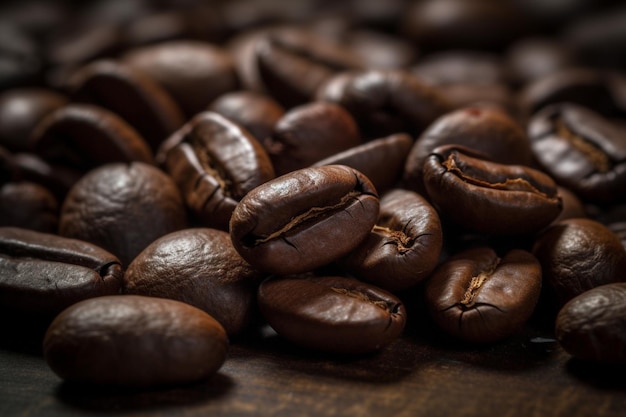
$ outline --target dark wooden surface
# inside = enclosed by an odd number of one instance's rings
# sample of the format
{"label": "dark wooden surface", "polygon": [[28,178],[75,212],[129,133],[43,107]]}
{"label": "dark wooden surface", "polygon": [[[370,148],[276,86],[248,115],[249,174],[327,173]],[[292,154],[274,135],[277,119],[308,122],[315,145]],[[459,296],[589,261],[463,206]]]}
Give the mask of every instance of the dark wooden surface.
{"label": "dark wooden surface", "polygon": [[27,343],[14,334],[6,333],[0,345],[0,416],[153,416],[406,416],[453,417],[476,416],[484,417],[583,416],[626,416],[626,381],[623,368],[588,365],[571,359],[546,332],[534,330],[529,326],[505,342],[483,347],[468,346],[446,339],[424,322],[409,323],[405,336],[378,354],[362,357],[340,357],[310,352],[290,345],[268,332],[233,341],[227,361],[216,376],[208,381],[184,387],[136,392],[97,389],[63,383],[45,364],[36,343]]}

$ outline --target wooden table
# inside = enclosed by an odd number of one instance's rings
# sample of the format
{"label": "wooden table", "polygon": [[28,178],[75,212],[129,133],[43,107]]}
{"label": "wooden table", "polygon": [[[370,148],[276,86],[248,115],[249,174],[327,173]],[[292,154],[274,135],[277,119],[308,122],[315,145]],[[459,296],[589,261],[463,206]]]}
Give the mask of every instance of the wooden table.
{"label": "wooden table", "polygon": [[311,352],[289,345],[269,330],[232,342],[228,359],[217,375],[208,381],[190,386],[139,392],[128,392],[98,389],[64,383],[48,368],[39,352],[38,343],[28,345],[14,334],[4,338],[0,348],[0,417],[102,416],[106,415],[123,416],[342,416],[515,417],[626,416],[626,380],[623,368],[594,366],[575,361],[552,339],[549,331],[539,331],[528,326],[505,342],[483,347],[462,345],[443,336],[422,319],[408,323],[405,335],[379,354],[362,357],[340,357]]}

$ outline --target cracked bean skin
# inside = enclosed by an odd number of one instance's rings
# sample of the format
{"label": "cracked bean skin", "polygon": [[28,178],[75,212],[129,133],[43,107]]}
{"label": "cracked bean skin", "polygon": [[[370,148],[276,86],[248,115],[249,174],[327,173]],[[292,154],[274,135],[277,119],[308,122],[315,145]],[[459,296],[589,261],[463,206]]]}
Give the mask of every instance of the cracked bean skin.
{"label": "cracked bean skin", "polygon": [[612,364],[626,364],[626,283],[621,282],[602,285],[587,291],[572,299],[562,307],[557,316],[555,330],[556,338],[564,349],[576,358],[593,362]]}
{"label": "cracked bean skin", "polygon": [[120,260],[108,251],[85,241],[14,227],[1,227],[0,232],[0,305],[6,310],[52,318],[65,308],[77,302],[91,297],[118,294],[122,284],[123,270]]}
{"label": "cracked bean skin", "polygon": [[465,147],[451,145],[436,148],[426,161],[424,168],[424,180],[426,188],[434,206],[438,208],[443,216],[470,230],[495,235],[519,235],[535,233],[548,225],[558,216],[562,209],[562,201],[555,182],[546,174],[526,166],[501,164],[490,161],[480,154]]}
{"label": "cracked bean skin", "polygon": [[438,267],[426,283],[425,292],[425,301],[430,315],[435,323],[448,334],[456,338],[473,343],[489,343],[502,340],[513,334],[529,319],[539,299],[542,281],[541,267],[537,259],[529,252],[517,249],[512,250],[500,258],[493,249],[486,247],[479,247],[465,250],[450,258]]}
{"label": "cracked bean skin", "polygon": [[265,272],[282,275],[308,272],[337,260],[351,251],[366,237],[376,222],[379,210],[379,198],[370,180],[355,169],[341,165],[326,166],[306,168],[289,173],[263,184],[249,192],[239,203],[232,214],[230,225],[230,233],[233,244],[242,257],[254,267]]}
{"label": "cracked bean skin", "polygon": [[406,323],[406,310],[400,299],[390,293],[375,286],[350,278],[338,276],[315,276],[311,274],[298,276],[272,277],[262,282],[258,293],[259,307],[268,324],[281,336],[294,343],[308,348],[336,353],[355,354],[367,353],[377,351],[390,344],[400,336]]}
{"label": "cracked bean skin", "polygon": [[437,265],[442,248],[443,240],[441,223],[437,212],[424,197],[412,191],[401,189],[394,189],[382,195],[380,202],[380,214],[376,225],[362,244],[349,254],[343,263],[348,271],[363,280],[392,292],[410,288],[427,278]]}

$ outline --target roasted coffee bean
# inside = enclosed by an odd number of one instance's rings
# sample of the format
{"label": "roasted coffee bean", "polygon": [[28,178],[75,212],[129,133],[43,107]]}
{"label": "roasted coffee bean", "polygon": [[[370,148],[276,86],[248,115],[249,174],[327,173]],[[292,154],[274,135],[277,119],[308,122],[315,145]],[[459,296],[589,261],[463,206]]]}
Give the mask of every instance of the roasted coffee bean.
{"label": "roasted coffee bean", "polygon": [[114,60],[100,60],[87,64],[74,73],[70,81],[71,93],[74,101],[85,102],[101,106],[117,114],[137,130],[150,146],[151,150],[155,152],[160,144],[171,134],[184,124],[184,117],[181,109],[165,89],[143,73]]}
{"label": "roasted coffee bean", "polygon": [[561,70],[552,72],[525,85],[519,93],[519,106],[523,119],[528,119],[535,113],[552,104],[565,103],[571,103],[586,107],[605,116],[615,116],[620,114],[620,110],[610,89],[610,85],[604,73],[594,69],[571,67],[567,67]]}
{"label": "roasted coffee bean", "polygon": [[52,193],[42,186],[31,182],[10,182],[0,186],[0,226],[10,226],[23,228],[48,233],[56,233],[58,226],[59,203],[57,199]]}
{"label": "roasted coffee bean", "polygon": [[571,300],[561,308],[556,319],[555,334],[561,346],[570,354],[576,358],[599,363],[618,364],[626,364],[626,282],[602,285],[584,292]]}
{"label": "roasted coffee bean", "polygon": [[399,337],[405,327],[406,319],[406,311],[402,301],[390,293],[374,286],[351,278],[336,276],[310,276],[304,275],[269,278],[261,283],[258,294],[259,306],[264,317],[272,328],[281,336],[294,343],[308,348],[336,353],[353,354],[367,353],[381,350]]}
{"label": "roasted coffee bean", "polygon": [[308,31],[293,31],[274,32],[267,35],[256,44],[255,52],[258,75],[265,91],[288,109],[313,100],[317,90],[321,85],[338,72],[363,68],[363,64],[360,59],[347,48],[329,41]]}
{"label": "roasted coffee bean", "polygon": [[39,48],[37,43],[30,35],[20,28],[10,22],[4,21],[0,23],[0,91],[29,86],[41,82],[41,73],[44,63],[44,59],[39,52]]}
{"label": "roasted coffee bean", "polygon": [[505,2],[486,0],[426,0],[411,3],[403,17],[401,30],[404,35],[426,52],[450,49],[491,50],[496,51],[502,49],[523,32],[523,21],[519,13],[511,2]]}
{"label": "roasted coffee bean", "polygon": [[519,86],[524,86],[536,80],[576,65],[577,59],[575,52],[566,43],[547,37],[530,37],[521,39],[508,47],[505,58],[509,76],[514,85]]}
{"label": "roasted coffee bean", "polygon": [[85,174],[70,190],[61,208],[59,227],[59,233],[64,236],[84,240],[100,246],[119,257],[126,267],[135,256],[153,241],[168,233],[185,228],[187,223],[184,205],[180,193],[172,179],[156,167],[139,162],[129,164],[117,163],[104,165]]}
{"label": "roasted coffee bean", "polygon": [[498,54],[481,51],[457,51],[444,51],[428,55],[420,60],[411,68],[411,72],[430,85],[442,86],[460,84],[477,84],[483,86],[495,84],[504,84],[508,82],[509,76],[501,58]]}
{"label": "roasted coffee bean", "polygon": [[519,235],[536,233],[551,223],[562,210],[562,202],[555,183],[551,177],[542,172],[526,166],[501,164],[492,162],[470,149],[454,145],[446,145],[435,149],[426,160],[423,170],[424,183],[429,196],[435,206],[447,218],[467,229],[487,234],[504,235]]}
{"label": "roasted coffee bean", "polygon": [[62,165],[54,164],[50,164],[39,156],[33,153],[17,153],[12,155],[11,160],[15,170],[13,179],[16,181],[23,181],[36,183],[41,185],[53,193],[61,203],[69,190],[80,178],[84,174],[76,169]]}
{"label": "roasted coffee bean", "polygon": [[123,293],[173,299],[188,303],[208,313],[221,323],[229,336],[239,334],[249,325],[256,310],[256,292],[263,275],[244,261],[234,248],[227,232],[206,228],[193,228],[171,233],[156,240],[141,252],[128,267],[124,276]]}
{"label": "roasted coffee bean", "polygon": [[337,41],[344,42],[352,52],[358,56],[363,63],[363,66],[368,69],[378,69],[383,70],[407,68],[414,63],[418,55],[416,49],[410,42],[403,38],[390,33],[376,30],[360,29],[355,29],[348,32]]}
{"label": "roasted coffee bean", "polygon": [[119,116],[99,106],[84,104],[69,104],[51,113],[40,122],[32,133],[31,139],[36,153],[51,164],[63,165],[83,171],[89,170],[103,164],[115,162],[127,162],[136,161],[148,163],[154,163],[153,155],[145,139],[138,134],[136,130]]}
{"label": "roasted coffee bean", "polygon": [[272,134],[275,125],[285,112],[284,108],[270,96],[257,92],[245,90],[240,90],[221,95],[209,106],[208,110],[215,112],[234,122],[250,132],[255,138],[261,142]]}
{"label": "roasted coffee bean", "polygon": [[552,223],[571,218],[584,218],[589,217],[586,207],[582,200],[576,196],[577,195],[565,187],[557,185],[557,194],[561,197],[562,203],[562,209],[558,216],[552,221]]}
{"label": "roasted coffee bean", "polygon": [[0,305],[2,309],[27,315],[41,315],[50,319],[67,307],[84,299],[119,293],[122,283],[123,269],[117,257],[101,248],[87,242],[15,227],[0,227]]}
{"label": "roasted coffee bean", "polygon": [[539,299],[542,283],[542,271],[538,260],[528,251],[513,249],[501,257],[492,249],[487,247],[479,247],[465,250],[451,257],[438,267],[426,283],[425,301],[433,321],[446,333],[462,340],[477,343],[488,343],[502,340],[514,334],[531,316]]}
{"label": "roasted coffee bean", "polygon": [[200,113],[168,139],[162,146],[158,157],[179,188],[187,205],[202,225],[227,230],[232,213],[238,203],[250,190],[275,177],[273,165],[267,153],[260,143],[244,129],[216,113],[207,111]]}
{"label": "roasted coffee bean", "polygon": [[452,144],[464,146],[482,153],[491,160],[498,163],[530,166],[532,162],[532,153],[528,139],[521,125],[507,113],[499,108],[491,106],[472,106],[447,113],[436,120],[419,136],[407,158],[403,178],[404,187],[425,194],[426,190],[423,181],[423,168],[426,160],[434,149],[440,146]]}
{"label": "roasted coffee bean", "polygon": [[32,151],[32,145],[30,139],[33,129],[45,116],[67,104],[68,100],[65,96],[52,90],[44,88],[17,88],[6,91],[0,95],[0,145],[5,147],[9,150],[15,152]]}
{"label": "roasted coffee bean", "polygon": [[533,116],[528,125],[528,134],[535,157],[540,166],[558,182],[572,191],[582,199],[594,203],[608,203],[618,200],[623,200],[626,193],[626,129],[620,127],[601,115],[587,108],[569,103],[564,103],[547,107]]}
{"label": "roasted coffee bean", "polygon": [[242,257],[256,268],[266,272],[278,274],[291,274],[307,272],[326,265],[344,256],[357,246],[368,234],[376,222],[379,209],[379,200],[373,185],[365,176],[352,168],[340,165],[329,165],[298,170],[269,181],[250,191],[239,203],[233,213],[230,224],[230,234],[235,247]]}
{"label": "roasted coffee bean", "polygon": [[43,343],[44,358],[51,369],[63,380],[74,383],[142,389],[160,386],[169,386],[199,382],[215,374],[225,361],[228,349],[228,339],[222,326],[208,314],[197,308],[175,300],[129,295],[115,295],[95,298],[74,304],[56,317],[47,330]]}
{"label": "roasted coffee bean", "polygon": [[316,94],[316,99],[333,102],[342,106],[348,110],[357,122],[362,136],[366,138],[374,138],[402,132],[415,136],[422,132],[426,127],[438,117],[450,110],[450,106],[443,95],[436,89],[426,84],[406,70],[370,70],[350,73],[340,73],[320,86]]}
{"label": "roasted coffee bean", "polygon": [[369,236],[342,262],[350,273],[361,279],[389,291],[398,291],[410,288],[427,278],[437,265],[442,247],[442,230],[438,212],[420,195],[411,191],[400,189],[394,189],[382,195],[380,202],[380,213],[377,222]]}
{"label": "roasted coffee bean", "polygon": [[121,62],[128,64],[132,68],[144,72],[155,81],[163,86],[180,106],[185,114],[189,118],[206,109],[213,100],[226,92],[235,90],[238,86],[238,81],[233,62],[229,54],[220,47],[206,42],[187,40],[180,40],[161,43],[135,48],[128,51],[121,57]]}
{"label": "roasted coffee bean", "polygon": [[331,165],[336,164],[349,166],[363,173],[372,183],[378,192],[382,193],[395,186],[401,179],[407,154],[413,145],[413,140],[408,134],[400,133],[372,140],[335,154],[316,162],[313,166]]}
{"label": "roasted coffee bean", "polygon": [[532,250],[541,263],[546,288],[554,292],[546,298],[556,297],[555,304],[559,307],[576,296],[586,291],[604,284],[623,281],[626,279],[623,272],[626,267],[626,253],[619,238],[608,228],[595,220],[580,218],[575,218],[562,221],[552,225],[537,237]]}
{"label": "roasted coffee bean", "polygon": [[355,120],[343,107],[332,103],[321,102],[312,102],[295,107],[286,112],[276,124],[273,133],[262,142],[267,150],[277,175],[281,175],[295,170],[307,167],[322,159],[361,144],[361,139]]}

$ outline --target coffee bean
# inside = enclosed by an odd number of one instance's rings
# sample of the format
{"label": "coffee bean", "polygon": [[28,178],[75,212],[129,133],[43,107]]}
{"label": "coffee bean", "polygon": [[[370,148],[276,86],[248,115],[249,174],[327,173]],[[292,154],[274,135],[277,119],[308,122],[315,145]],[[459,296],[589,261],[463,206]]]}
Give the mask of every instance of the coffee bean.
{"label": "coffee bean", "polygon": [[75,102],[84,102],[97,105],[116,113],[137,130],[150,146],[151,150],[155,152],[164,140],[184,123],[184,117],[181,109],[166,90],[145,74],[117,61],[111,60],[98,60],[83,66],[74,73],[70,81],[71,94]]}
{"label": "coffee bean", "polygon": [[206,228],[195,228],[173,232],[156,240],[143,250],[128,267],[124,275],[123,293],[173,299],[188,303],[208,313],[222,324],[229,336],[240,334],[250,323],[255,312],[257,287],[264,275],[252,268],[235,250],[227,232]]}
{"label": "coffee bean", "polygon": [[340,258],[356,247],[368,234],[375,223],[379,209],[379,201],[375,189],[369,180],[359,172],[346,166],[331,165],[298,170],[269,181],[250,191],[238,204],[233,213],[230,224],[230,234],[236,250],[251,264],[262,271],[278,274],[289,274],[307,272],[325,265]]}
{"label": "coffee bean", "polygon": [[626,160],[626,144],[623,139],[626,130],[614,124],[607,118],[585,107],[569,103],[564,103],[547,107],[533,116],[528,125],[528,132],[533,152],[540,166],[558,182],[568,188],[584,200],[594,203],[606,204],[618,200],[623,200],[626,193],[626,164],[622,161]]}
{"label": "coffee bean", "polygon": [[542,271],[538,261],[531,253],[521,250],[512,250],[500,257],[493,249],[486,247],[478,247],[463,251],[450,258],[438,267],[426,283],[425,301],[431,316],[435,323],[445,332],[459,339],[474,343],[487,343],[502,340],[512,335],[530,318],[538,301],[542,284]]}
{"label": "coffee bean", "polygon": [[143,72],[165,88],[182,109],[185,115],[189,118],[206,109],[213,100],[226,92],[235,90],[238,86],[238,81],[233,62],[229,54],[220,47],[207,42],[188,40],[177,40],[131,49],[124,53],[120,60],[132,68]]}
{"label": "coffee bean", "polygon": [[341,106],[327,102],[312,102],[293,108],[286,112],[276,124],[272,135],[266,138],[263,143],[269,154],[277,175],[281,175],[295,170],[307,167],[324,158],[361,144],[361,140],[356,122],[348,112]]}
{"label": "coffee bean", "polygon": [[57,198],[48,190],[42,186],[31,182],[10,182],[0,186],[0,226],[10,226],[28,229],[46,233],[56,233],[58,226],[59,204]]}
{"label": "coffee bean", "polygon": [[44,358],[52,370],[60,377],[68,382],[134,388],[145,388],[193,383],[206,379],[216,373],[225,360],[228,348],[228,339],[222,326],[208,314],[192,306],[175,300],[129,295],[115,295],[95,298],[74,304],[56,317],[47,330],[43,343]]}
{"label": "coffee bean", "polygon": [[626,364],[626,283],[621,282],[602,285],[584,292],[575,297],[562,307],[557,316],[555,332],[557,340],[566,351],[576,358],[599,363],[618,364]]}
{"label": "coffee bean", "polygon": [[87,242],[16,227],[0,227],[0,304],[3,309],[27,315],[41,315],[50,319],[67,307],[79,301],[94,297],[117,294],[121,288],[123,272],[119,259],[105,250]]}
{"label": "coffee bean", "polygon": [[185,209],[179,192],[171,178],[154,166],[137,162],[129,164],[116,163],[104,165],[87,173],[70,190],[61,208],[59,227],[59,233],[64,236],[89,241],[110,251],[122,260],[123,265],[129,265],[133,258],[153,241],[168,233],[185,228],[187,224]]}
{"label": "coffee bean", "polygon": [[361,279],[389,291],[398,291],[410,288],[427,278],[437,265],[442,247],[442,231],[438,213],[421,195],[411,191],[400,189],[395,189],[383,194],[380,200],[380,213],[376,224],[367,238],[342,262],[350,273]]}
{"label": "coffee bean", "polygon": [[426,160],[423,170],[424,181],[427,192],[433,203],[443,215],[467,229],[489,234],[504,235],[516,235],[536,233],[553,221],[562,209],[562,201],[552,178],[540,171],[521,165],[508,165],[491,162],[472,150],[454,145],[449,145],[436,148]]}
{"label": "coffee bean", "polygon": [[502,109],[491,106],[472,106],[445,113],[436,120],[418,137],[407,158],[403,178],[404,187],[425,194],[426,192],[423,182],[423,168],[426,160],[433,150],[439,146],[452,144],[464,146],[485,154],[488,159],[499,163],[531,166],[532,162],[532,153],[527,137],[520,123]]}
{"label": "coffee bean", "polygon": [[382,193],[398,184],[402,175],[407,155],[413,144],[413,140],[408,134],[400,133],[381,138],[373,139],[367,142],[337,153],[316,162],[311,166],[319,166],[336,164],[349,166],[363,173],[373,184],[378,192]]}
{"label": "coffee bean", "polygon": [[99,106],[84,104],[68,104],[51,113],[40,122],[32,133],[31,139],[36,153],[49,163],[67,166],[84,172],[106,163],[138,161],[151,164],[155,162],[152,153],[144,138],[139,135],[136,130],[117,115]]}
{"label": "coffee bean", "polygon": [[602,224],[592,219],[572,218],[552,225],[539,235],[536,239],[532,250],[541,263],[546,287],[553,292],[556,299],[554,303],[559,307],[576,296],[586,291],[601,285],[625,280],[623,272],[626,267],[626,253],[618,237]]}
{"label": "coffee bean", "polygon": [[157,157],[177,185],[188,207],[202,225],[227,230],[232,213],[239,201],[252,189],[275,177],[274,169],[269,156],[261,144],[244,129],[216,113],[207,111],[198,114],[184,126],[176,132],[163,144]]}
{"label": "coffee bean", "polygon": [[337,353],[356,354],[377,351],[392,343],[403,331],[406,321],[406,312],[401,300],[389,293],[374,286],[350,278],[334,276],[287,276],[267,279],[261,283],[258,294],[259,304],[264,317],[279,335],[292,342],[310,348]]}

